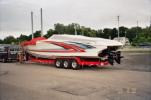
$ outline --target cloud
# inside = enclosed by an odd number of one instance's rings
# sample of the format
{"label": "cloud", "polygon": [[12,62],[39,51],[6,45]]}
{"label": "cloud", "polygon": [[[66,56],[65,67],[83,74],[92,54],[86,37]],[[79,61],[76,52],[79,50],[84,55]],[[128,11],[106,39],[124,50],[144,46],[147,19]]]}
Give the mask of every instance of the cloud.
{"label": "cloud", "polygon": [[44,26],[45,33],[49,28],[53,28],[54,24],[60,22],[58,23],[68,24],[74,22],[78,23],[82,25],[96,29],[98,29],[106,27],[116,27],[117,25],[117,20],[116,16],[120,14],[120,25],[127,26],[127,27],[136,26],[136,21],[138,20],[139,21],[139,25],[144,27],[148,25],[149,25],[149,19],[151,15],[151,0],[37,0],[1,0],[0,3],[0,31],[1,37],[5,37],[6,35],[1,33],[8,33],[7,35],[13,35],[17,36],[20,34],[14,34],[15,32],[18,33],[29,34],[31,33],[30,16],[30,12],[33,11],[34,13],[34,30],[39,30],[40,28],[40,8],[43,8]]}

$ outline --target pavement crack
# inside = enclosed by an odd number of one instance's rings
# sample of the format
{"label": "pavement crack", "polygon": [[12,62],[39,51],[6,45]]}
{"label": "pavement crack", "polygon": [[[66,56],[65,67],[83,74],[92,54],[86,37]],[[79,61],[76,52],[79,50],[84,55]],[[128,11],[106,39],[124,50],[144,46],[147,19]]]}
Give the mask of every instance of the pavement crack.
{"label": "pavement crack", "polygon": [[52,89],[56,91],[65,93],[77,96],[83,96],[78,94],[77,94],[67,91],[64,90]]}

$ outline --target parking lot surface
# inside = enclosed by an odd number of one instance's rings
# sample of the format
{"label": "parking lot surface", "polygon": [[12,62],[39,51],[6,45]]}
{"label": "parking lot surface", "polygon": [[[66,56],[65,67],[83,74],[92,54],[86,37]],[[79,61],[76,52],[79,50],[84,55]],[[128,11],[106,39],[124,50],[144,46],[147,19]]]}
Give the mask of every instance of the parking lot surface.
{"label": "parking lot surface", "polygon": [[[15,62],[13,63],[0,63],[0,100],[151,100],[151,73],[149,69],[145,69],[149,67],[149,65],[142,64],[141,66],[148,66],[143,69],[139,66],[137,71],[136,69],[135,71],[137,65],[132,66],[131,61],[127,66],[129,67],[126,67],[126,63],[120,67],[115,65],[115,66],[100,68],[87,67],[83,69],[79,70],[65,69],[58,69],[51,65],[37,64],[30,63],[22,64]],[[135,62],[132,63],[135,64]],[[150,64],[149,61],[148,64]],[[126,68],[121,68],[124,67]]]}

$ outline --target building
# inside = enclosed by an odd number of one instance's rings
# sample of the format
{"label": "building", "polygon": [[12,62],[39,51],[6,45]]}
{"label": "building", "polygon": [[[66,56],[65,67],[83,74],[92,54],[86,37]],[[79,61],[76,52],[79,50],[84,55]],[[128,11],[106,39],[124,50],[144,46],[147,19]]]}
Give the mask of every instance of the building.
{"label": "building", "polygon": [[125,37],[118,37],[120,38],[116,37],[112,40],[115,40],[122,43],[124,46],[130,45],[129,39]]}

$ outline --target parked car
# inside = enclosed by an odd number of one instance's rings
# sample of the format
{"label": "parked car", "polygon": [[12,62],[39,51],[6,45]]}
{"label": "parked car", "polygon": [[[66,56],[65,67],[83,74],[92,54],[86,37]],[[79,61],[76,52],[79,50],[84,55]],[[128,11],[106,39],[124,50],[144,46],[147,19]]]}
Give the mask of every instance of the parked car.
{"label": "parked car", "polygon": [[18,60],[19,46],[17,45],[11,45],[5,44],[1,44],[0,47],[0,61],[5,62],[3,63],[15,60]]}
{"label": "parked car", "polygon": [[151,43],[147,42],[143,42],[138,45],[138,46],[142,48],[151,48]]}

